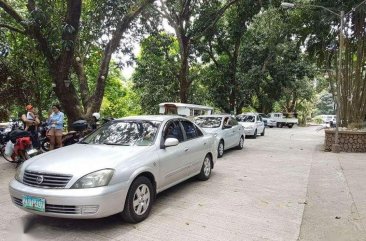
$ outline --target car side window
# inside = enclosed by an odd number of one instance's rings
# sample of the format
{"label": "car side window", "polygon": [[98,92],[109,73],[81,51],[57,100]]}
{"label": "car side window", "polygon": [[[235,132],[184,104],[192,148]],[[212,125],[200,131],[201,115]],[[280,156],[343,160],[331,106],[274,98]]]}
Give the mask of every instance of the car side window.
{"label": "car side window", "polygon": [[225,119],[224,117],[223,126],[227,126],[230,125],[230,121],[228,117],[226,117]]}
{"label": "car side window", "polygon": [[230,118],[229,125],[233,126],[238,125],[238,123],[236,119],[232,118]]}
{"label": "car side window", "polygon": [[174,121],[167,124],[164,131],[164,140],[166,140],[168,138],[175,138],[179,140],[179,142],[182,142],[184,140],[182,131],[181,129],[178,121]]}
{"label": "car side window", "polygon": [[199,136],[198,130],[193,123],[192,123],[188,121],[181,121],[182,124],[185,132],[186,134],[187,140],[189,140],[195,138]]}
{"label": "car side window", "polygon": [[203,134],[201,130],[195,126],[197,132],[197,136],[200,136],[198,137],[203,136]]}

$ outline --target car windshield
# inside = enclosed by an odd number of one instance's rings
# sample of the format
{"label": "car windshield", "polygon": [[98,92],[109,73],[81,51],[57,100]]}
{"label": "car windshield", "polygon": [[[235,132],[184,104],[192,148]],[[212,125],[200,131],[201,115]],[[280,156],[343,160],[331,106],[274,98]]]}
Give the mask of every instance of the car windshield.
{"label": "car windshield", "polygon": [[156,121],[138,120],[125,120],[119,121],[111,122],[103,126],[85,138],[82,142],[84,144],[99,144],[112,145],[135,146],[148,146],[153,144],[159,128],[161,122]]}
{"label": "car windshield", "polygon": [[240,122],[255,122],[255,116],[251,115],[243,115],[241,116],[237,116],[237,120]]}
{"label": "car windshield", "polygon": [[195,118],[195,123],[202,128],[219,128],[221,126],[222,118],[223,117],[199,117]]}

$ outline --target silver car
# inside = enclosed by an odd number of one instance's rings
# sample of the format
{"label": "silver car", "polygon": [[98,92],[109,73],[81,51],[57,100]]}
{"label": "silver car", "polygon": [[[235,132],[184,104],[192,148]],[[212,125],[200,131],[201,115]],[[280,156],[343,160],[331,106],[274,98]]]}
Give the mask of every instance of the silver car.
{"label": "silver car", "polygon": [[246,113],[244,114],[238,115],[236,118],[240,124],[244,127],[245,134],[248,136],[253,136],[253,138],[256,138],[259,133],[262,136],[266,135],[265,134],[265,126],[261,116],[256,113]]}
{"label": "silver car", "polygon": [[124,118],[109,122],[85,138],[79,143],[37,156],[25,162],[18,168],[14,179],[9,183],[9,190],[13,203],[18,207],[26,211],[37,214],[47,216],[69,218],[98,218],[120,213],[126,221],[134,223],[142,221],[148,216],[156,194],[191,177],[196,176],[203,181],[209,179],[217,156],[214,136],[205,133],[188,119],[177,116],[139,116]]}
{"label": "silver car", "polygon": [[242,149],[244,145],[245,135],[244,131],[244,127],[237,122],[235,118],[233,118],[229,115],[205,115],[203,116],[199,116],[195,118],[195,123],[208,133],[212,133],[216,136],[218,145],[217,144],[218,154],[219,158],[223,156],[225,150],[235,147]]}

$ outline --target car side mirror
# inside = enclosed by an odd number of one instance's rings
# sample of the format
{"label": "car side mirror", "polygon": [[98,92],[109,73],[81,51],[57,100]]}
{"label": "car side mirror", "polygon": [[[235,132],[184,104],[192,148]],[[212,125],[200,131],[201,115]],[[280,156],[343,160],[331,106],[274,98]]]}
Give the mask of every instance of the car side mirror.
{"label": "car side mirror", "polygon": [[179,144],[179,140],[175,138],[167,138],[164,143],[164,147],[177,146]]}

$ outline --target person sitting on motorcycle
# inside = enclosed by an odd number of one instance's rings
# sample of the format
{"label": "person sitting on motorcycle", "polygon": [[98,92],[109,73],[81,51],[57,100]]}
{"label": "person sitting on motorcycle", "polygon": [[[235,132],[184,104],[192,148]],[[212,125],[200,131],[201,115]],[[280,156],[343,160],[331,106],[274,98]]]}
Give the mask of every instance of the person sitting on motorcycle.
{"label": "person sitting on motorcycle", "polygon": [[22,115],[21,118],[24,124],[24,130],[29,132],[31,135],[32,143],[33,147],[38,149],[40,148],[40,144],[38,138],[38,131],[37,127],[40,123],[40,121],[37,114],[36,114],[33,106],[29,104],[29,105],[26,106],[27,113]]}
{"label": "person sitting on motorcycle", "polygon": [[100,118],[100,113],[96,113],[98,112],[92,114],[91,126],[90,124],[92,130],[93,130],[97,129],[98,125],[98,122]]}
{"label": "person sitting on motorcycle", "polygon": [[56,148],[62,147],[62,137],[63,131],[64,115],[65,114],[60,111],[60,105],[56,104],[52,106],[52,113],[49,117],[48,122],[50,128],[49,130],[50,146],[50,150],[52,150]]}

